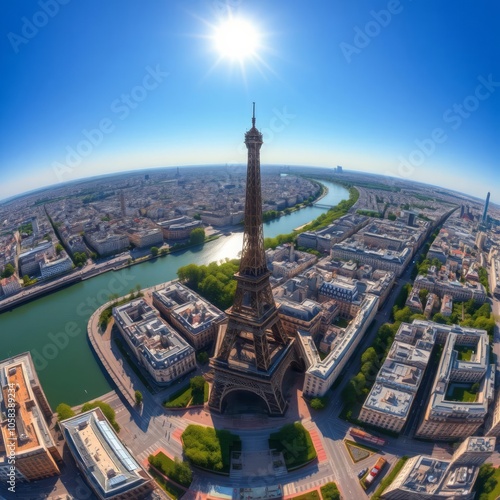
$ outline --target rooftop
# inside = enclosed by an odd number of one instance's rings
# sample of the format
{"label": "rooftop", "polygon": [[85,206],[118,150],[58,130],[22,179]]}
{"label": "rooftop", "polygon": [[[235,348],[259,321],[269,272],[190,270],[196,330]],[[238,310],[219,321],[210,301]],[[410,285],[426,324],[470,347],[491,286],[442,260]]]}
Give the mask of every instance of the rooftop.
{"label": "rooftop", "polygon": [[174,281],[167,284],[163,289],[153,292],[153,297],[161,304],[166,307],[175,318],[188,330],[193,334],[203,332],[212,322],[222,320],[225,316],[223,312],[180,283]]}
{"label": "rooftop", "polygon": [[491,437],[469,437],[467,440],[467,452],[493,452],[495,448],[496,441],[496,437],[489,436]]}
{"label": "rooftop", "polygon": [[139,299],[113,309],[113,316],[130,340],[142,353],[145,359],[156,369],[164,368],[191,354],[193,349],[185,340],[159,317],[154,309],[149,306],[144,300]]}
{"label": "rooftop", "polygon": [[404,390],[395,389],[377,381],[372,388],[363,406],[379,412],[387,413],[405,420],[407,416],[415,395],[414,393]]}
{"label": "rooftop", "polygon": [[326,379],[333,371],[346,354],[360,331],[363,325],[373,310],[378,304],[378,297],[368,294],[363,301],[358,315],[353,319],[341,335],[337,337],[331,347],[331,351],[324,360],[311,366],[308,371],[313,375]]}
{"label": "rooftop", "polygon": [[296,318],[305,321],[310,321],[323,311],[322,310],[320,304],[314,301],[307,299],[300,303],[295,302],[285,297],[276,297],[275,299],[277,304],[280,304],[279,312],[288,316]]}
{"label": "rooftop", "polygon": [[445,460],[440,460],[425,456],[418,456],[412,468],[403,482],[401,488],[404,489],[422,494],[431,495],[437,492],[443,480],[450,465],[450,462]]}
{"label": "rooftop", "polygon": [[41,447],[46,448],[54,446],[54,443],[37,402],[30,383],[32,376],[30,364],[29,354],[7,359],[0,364],[0,377],[2,389],[3,406],[6,406],[9,394],[9,384],[15,388],[16,420],[15,441],[11,441],[12,435],[6,425],[1,425],[2,438],[5,443],[9,442],[14,443],[16,456],[33,451]]}
{"label": "rooftop", "polygon": [[121,442],[99,408],[92,410],[63,421],[61,425],[68,445],[74,457],[82,466],[83,471],[88,479],[104,497],[111,497],[147,482],[149,478],[145,472]]}
{"label": "rooftop", "polygon": [[377,379],[380,382],[384,382],[388,385],[400,387],[415,392],[418,388],[424,371],[414,366],[404,364],[387,359],[384,363],[378,374]]}

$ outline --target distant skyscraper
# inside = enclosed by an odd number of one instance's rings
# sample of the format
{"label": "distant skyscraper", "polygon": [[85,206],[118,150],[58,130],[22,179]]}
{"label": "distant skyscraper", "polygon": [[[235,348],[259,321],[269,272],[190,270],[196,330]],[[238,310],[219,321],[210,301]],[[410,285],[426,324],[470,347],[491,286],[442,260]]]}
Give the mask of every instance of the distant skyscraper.
{"label": "distant skyscraper", "polygon": [[490,196],[490,192],[488,192],[487,195],[484,208],[482,219],[482,222],[485,223],[487,222],[487,215],[489,203]]}

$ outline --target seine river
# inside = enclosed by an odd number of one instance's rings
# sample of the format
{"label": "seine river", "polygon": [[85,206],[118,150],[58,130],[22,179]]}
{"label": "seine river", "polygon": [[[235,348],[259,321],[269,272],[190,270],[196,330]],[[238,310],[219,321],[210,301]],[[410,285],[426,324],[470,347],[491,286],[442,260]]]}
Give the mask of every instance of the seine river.
{"label": "seine river", "polygon": [[[0,314],[0,360],[25,351],[31,351],[42,386],[53,409],[62,401],[72,406],[91,400],[111,390],[111,385],[104,375],[92,351],[86,335],[87,322],[93,311],[108,300],[108,296],[113,293],[124,295],[138,284],[144,288],[176,278],[176,269],[189,263],[202,264],[238,256],[242,243],[242,232],[237,232],[206,244],[202,247],[188,250],[127,268],[117,272],[108,272],[31,302],[12,311]],[[287,233],[319,216],[325,209],[314,207],[308,207],[264,224],[265,237],[273,237],[279,234]],[[342,186],[321,180],[330,192],[319,202],[329,205],[335,205],[350,195]]]}

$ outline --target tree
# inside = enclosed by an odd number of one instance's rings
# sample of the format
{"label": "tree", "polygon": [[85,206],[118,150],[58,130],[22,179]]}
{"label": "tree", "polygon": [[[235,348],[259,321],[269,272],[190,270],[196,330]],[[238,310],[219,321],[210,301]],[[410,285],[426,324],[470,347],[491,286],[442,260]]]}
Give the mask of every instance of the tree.
{"label": "tree", "polygon": [[365,377],[368,380],[374,380],[377,373],[378,373],[378,369],[374,362],[370,361],[368,361],[362,365],[360,371]]}
{"label": "tree", "polygon": [[60,403],[56,408],[56,412],[58,416],[58,421],[62,421],[72,417],[75,416],[75,413],[70,406],[64,403]]}
{"label": "tree", "polygon": [[82,413],[86,412],[95,408],[99,407],[105,416],[116,431],[116,432],[120,432],[120,426],[115,420],[116,415],[114,409],[108,404],[104,402],[99,400],[94,401],[85,403],[82,407],[81,412]]}
{"label": "tree", "polygon": [[432,319],[435,323],[443,324],[447,324],[448,322],[447,318],[440,313],[439,312],[435,314]]}
{"label": "tree", "polygon": [[135,393],[135,401],[137,406],[139,406],[141,405],[143,401],[143,397],[142,393],[138,390],[136,390]]}
{"label": "tree", "polygon": [[76,266],[81,267],[86,263],[87,259],[88,258],[86,253],[84,252],[75,252],[73,255],[73,260]]}
{"label": "tree", "polygon": [[425,307],[429,293],[427,289],[422,289],[420,290],[419,291],[419,297],[423,307]]}
{"label": "tree", "polygon": [[201,376],[195,376],[190,379],[190,386],[193,393],[197,392],[201,394],[204,390],[205,384],[205,379]]}
{"label": "tree", "polygon": [[319,398],[313,398],[310,402],[310,406],[315,410],[321,410],[325,408],[325,402],[323,398],[321,398],[317,397]]}
{"label": "tree", "polygon": [[345,387],[343,388],[342,393],[342,399],[347,406],[351,406],[352,405],[356,402],[357,398],[357,394],[353,380],[351,379]]}
{"label": "tree", "polygon": [[409,307],[407,306],[402,309],[394,313],[394,318],[396,322],[410,322],[410,319],[412,315],[412,313]]}
{"label": "tree", "polygon": [[397,218],[397,216],[393,213],[392,212],[388,214],[387,218],[392,221],[395,221]]}
{"label": "tree", "polygon": [[357,395],[361,395],[363,390],[366,386],[366,378],[363,374],[363,373],[359,372],[358,374],[351,379],[352,382]]}
{"label": "tree", "polygon": [[200,227],[193,229],[190,234],[190,244],[193,245],[198,245],[202,244],[205,240],[205,232],[204,228]]}
{"label": "tree", "polygon": [[154,246],[152,247],[151,247],[150,251],[153,256],[157,256],[159,252],[159,251],[158,247]]}
{"label": "tree", "polygon": [[171,478],[175,481],[181,484],[185,485],[189,485],[192,481],[192,471],[188,463],[182,461],[177,457],[175,457],[173,468],[173,470],[171,474]]}
{"label": "tree", "polygon": [[63,247],[59,242],[55,247],[57,255],[60,255],[63,251],[64,249]]}
{"label": "tree", "polygon": [[484,499],[487,500],[489,497],[488,493],[491,493],[494,489],[496,485],[497,481],[494,477],[495,470],[491,463],[486,463],[481,466],[479,472],[476,482],[475,487],[476,492],[480,493],[479,499],[482,500]]}
{"label": "tree", "polygon": [[1,275],[1,278],[8,278],[14,274],[15,273],[15,269],[13,265],[9,263],[4,267],[4,269]]}
{"label": "tree", "polygon": [[361,364],[364,364],[368,362],[373,362],[377,360],[378,358],[377,354],[374,348],[370,347],[364,351],[361,357]]}
{"label": "tree", "polygon": [[209,356],[207,352],[206,351],[202,351],[197,354],[197,360],[200,364],[205,365],[209,360]]}
{"label": "tree", "polygon": [[340,500],[340,493],[335,483],[331,482],[330,482],[321,487],[321,493],[323,500]]}

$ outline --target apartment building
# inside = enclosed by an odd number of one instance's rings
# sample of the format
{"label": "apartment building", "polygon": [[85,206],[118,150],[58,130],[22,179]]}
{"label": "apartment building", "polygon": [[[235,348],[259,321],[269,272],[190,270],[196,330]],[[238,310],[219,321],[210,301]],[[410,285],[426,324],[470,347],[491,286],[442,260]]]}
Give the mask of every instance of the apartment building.
{"label": "apartment building", "polygon": [[270,271],[271,271],[274,278],[278,278],[289,279],[301,273],[316,262],[317,257],[309,253],[295,250],[293,243],[279,246],[275,249],[266,251],[266,260]]}
{"label": "apartment building", "polygon": [[361,297],[357,285],[357,280],[353,280],[348,278],[338,277],[328,281],[323,282],[318,291],[318,302],[333,301],[339,306],[339,312],[341,316],[348,318],[356,315],[357,311],[359,310]]}
{"label": "apartment building", "polygon": [[396,432],[400,432],[405,424],[413,404],[424,373],[427,367],[435,341],[436,335],[432,328],[417,328],[412,325],[402,323],[399,328],[385,361],[378,373],[376,380],[361,409],[358,419],[369,424]]}
{"label": "apartment building", "polygon": [[[50,477],[60,474],[59,465],[62,461],[61,455],[49,430],[47,422],[52,416],[52,412],[39,383],[30,353],[23,353],[0,362],[0,380],[2,396],[0,407],[2,418],[0,425],[0,477],[5,477],[9,467],[9,457],[14,456],[16,469],[19,473],[19,478],[31,481]],[[14,430],[9,424],[9,418],[16,418]],[[13,404],[15,409],[13,417],[10,417]],[[15,440],[12,439],[12,432],[15,432]]]}
{"label": "apartment building", "polygon": [[368,294],[364,299],[361,304],[359,312],[356,317],[352,320],[341,336],[336,337],[329,353],[324,360],[320,360],[319,355],[314,363],[309,366],[306,365],[306,371],[303,389],[303,394],[309,397],[323,396],[332,385],[355,350],[366,331],[370,325],[377,312],[378,302],[378,297]]}
{"label": "apartment building", "polygon": [[475,434],[478,429],[484,422],[493,399],[493,395],[495,379],[495,366],[490,364],[488,335],[485,331],[469,329],[467,337],[474,337],[467,342],[460,333],[449,331],[446,340],[436,376],[431,391],[427,407],[423,417],[417,429],[416,436],[423,438],[437,440],[449,440],[462,438]]}
{"label": "apartment building", "polygon": [[219,325],[226,320],[226,315],[212,304],[205,300],[188,288],[177,281],[173,281],[165,284],[164,288],[153,292],[153,305],[160,311],[162,315],[175,329],[181,333],[196,350],[202,349],[215,341]]}
{"label": "apartment building", "polygon": [[320,331],[322,326],[323,310],[320,304],[315,301],[308,299],[298,303],[284,297],[275,299],[278,309],[278,313],[284,328],[288,336],[295,337],[299,329],[309,333],[314,338]]}
{"label": "apartment building", "polygon": [[124,234],[119,234],[97,231],[95,232],[85,233],[85,238],[88,245],[95,250],[96,253],[101,256],[111,255],[125,251],[129,246],[129,238]]}
{"label": "apartment building", "polygon": [[49,279],[54,277],[65,273],[73,269],[73,263],[70,257],[65,253],[58,258],[50,260],[46,258],[40,262],[40,272],[42,280]]}
{"label": "apartment building", "polygon": [[163,237],[168,240],[181,240],[189,238],[192,230],[203,226],[202,220],[197,220],[187,216],[182,216],[176,218],[160,222],[157,223],[163,233]]}
{"label": "apartment building", "polygon": [[101,500],[126,500],[147,498],[155,488],[153,480],[125,446],[105,417],[100,408],[96,408],[63,421],[60,424],[64,438],[79,470],[96,497]]}
{"label": "apartment building", "polygon": [[163,234],[161,229],[157,228],[149,228],[147,229],[140,229],[134,230],[134,229],[127,231],[127,235],[130,243],[139,248],[146,248],[154,246],[161,246],[163,243]]}
{"label": "apartment building", "polygon": [[113,308],[113,316],[116,324],[122,336],[134,354],[138,362],[149,374],[158,385],[169,385],[177,379],[196,368],[195,351],[175,330],[170,327],[159,317],[159,313],[142,299],[138,299],[126,304]]}
{"label": "apartment building", "polygon": [[414,288],[417,290],[425,289],[430,292],[437,294],[441,298],[447,295],[456,301],[467,301],[471,299],[479,303],[484,303],[487,297],[486,291],[484,287],[481,283],[466,282],[462,283],[458,281],[436,279],[435,277],[419,275],[414,282]]}
{"label": "apartment building", "polygon": [[21,286],[18,279],[15,274],[7,278],[0,279],[0,294],[7,296],[13,295],[20,291],[22,287]]}

